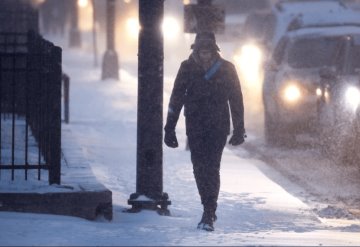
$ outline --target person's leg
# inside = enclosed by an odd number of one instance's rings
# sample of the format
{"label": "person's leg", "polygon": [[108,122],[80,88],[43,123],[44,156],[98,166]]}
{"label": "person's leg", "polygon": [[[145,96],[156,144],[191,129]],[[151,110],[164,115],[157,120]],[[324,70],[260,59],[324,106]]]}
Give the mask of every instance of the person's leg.
{"label": "person's leg", "polygon": [[205,141],[204,136],[198,135],[200,136],[191,136],[188,138],[189,146],[191,154],[191,159],[193,166],[193,171],[196,183],[199,193],[202,205],[204,202],[207,188],[205,183],[206,179],[206,153],[203,148],[204,144],[205,144],[204,139]]}
{"label": "person's leg", "polygon": [[193,165],[194,175],[204,209],[204,213],[201,221],[199,224],[206,222],[212,226],[212,222],[217,219],[215,213],[217,206],[217,202],[220,186],[220,175],[219,171],[222,153],[226,142],[226,135],[216,135],[209,133],[201,136],[193,137],[189,137],[189,145],[191,153],[191,158]]}
{"label": "person's leg", "polygon": [[207,160],[205,176],[208,179],[204,180],[204,185],[207,189],[204,195],[204,212],[207,212],[212,219],[216,221],[216,217],[215,213],[217,208],[217,202],[219,194],[220,188],[220,166],[222,154],[226,143],[226,135],[209,135],[207,141],[207,147],[206,152]]}

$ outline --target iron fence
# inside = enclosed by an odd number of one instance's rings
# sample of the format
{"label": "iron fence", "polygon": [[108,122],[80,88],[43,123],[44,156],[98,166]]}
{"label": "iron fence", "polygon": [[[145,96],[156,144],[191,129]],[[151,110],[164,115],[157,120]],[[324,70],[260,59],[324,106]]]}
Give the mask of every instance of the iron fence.
{"label": "iron fence", "polygon": [[42,171],[47,170],[49,183],[55,183],[60,184],[61,140],[61,85],[62,81],[61,60],[61,48],[57,47],[34,32],[25,33],[0,33],[0,110],[1,114],[0,125],[0,171],[5,170],[10,171],[11,179],[15,180],[15,171],[20,170],[24,171],[26,181],[30,170],[36,170],[38,181],[42,176]]}
{"label": "iron fence", "polygon": [[37,32],[39,31],[39,15],[37,10],[31,5],[31,1],[27,0],[0,0],[0,32],[21,32],[25,33],[30,30]]}

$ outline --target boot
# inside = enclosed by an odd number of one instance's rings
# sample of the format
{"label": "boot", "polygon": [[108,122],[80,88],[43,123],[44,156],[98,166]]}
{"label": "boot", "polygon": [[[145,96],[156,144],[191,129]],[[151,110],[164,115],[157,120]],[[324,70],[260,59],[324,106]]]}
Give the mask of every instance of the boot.
{"label": "boot", "polygon": [[[213,221],[214,222],[216,222],[217,218],[217,216],[215,212],[216,211],[210,211],[209,214]],[[199,222],[202,222],[205,218],[205,212],[204,210],[201,221]]]}
{"label": "boot", "polygon": [[216,216],[215,211],[213,211],[212,216],[213,221],[214,223],[217,219],[217,214]]}
{"label": "boot", "polygon": [[216,212],[217,207],[217,203],[207,203],[205,207],[204,205],[204,211],[210,211],[208,212],[214,223],[217,220],[217,216],[215,212]]}
{"label": "boot", "polygon": [[212,210],[206,209],[208,210],[204,210],[201,221],[198,223],[198,227],[196,228],[208,231],[214,231],[214,227],[213,224],[216,219],[216,216],[214,211]]}

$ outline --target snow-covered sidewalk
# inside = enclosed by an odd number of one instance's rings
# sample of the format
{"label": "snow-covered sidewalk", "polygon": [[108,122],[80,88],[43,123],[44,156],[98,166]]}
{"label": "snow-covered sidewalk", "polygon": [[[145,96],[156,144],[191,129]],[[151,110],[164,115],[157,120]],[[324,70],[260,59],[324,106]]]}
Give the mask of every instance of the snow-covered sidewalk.
{"label": "snow-covered sidewalk", "polygon": [[[128,207],[127,202],[131,193],[135,192],[136,166],[136,127],[137,77],[121,69],[121,81],[100,81],[100,70],[92,68],[92,60],[90,56],[79,51],[65,51],[63,55],[64,71],[71,76],[71,89],[70,124],[62,128],[72,134],[72,138],[62,139],[63,145],[80,149],[83,156],[81,162],[89,164],[97,179],[113,192],[114,220],[109,222],[102,218],[92,221],[73,217],[0,212],[0,245],[80,245],[84,246],[97,245],[150,245],[154,246],[169,245],[309,245],[360,245],[360,220],[338,220],[328,221],[317,216],[314,210],[271,180],[263,171],[274,172],[261,161],[249,158],[247,151],[240,146],[235,149],[226,148],[223,156],[221,174],[221,187],[215,232],[208,233],[196,229],[202,210],[192,171],[189,152],[184,149],[186,140],[183,117],[181,117],[177,130],[180,147],[176,149],[170,149],[164,146],[164,191],[168,193],[173,205],[169,206],[171,217],[161,216],[151,211],[143,211],[136,214],[122,213]],[[165,78],[164,111],[165,115],[173,78]],[[302,190],[287,182],[293,189]]]}

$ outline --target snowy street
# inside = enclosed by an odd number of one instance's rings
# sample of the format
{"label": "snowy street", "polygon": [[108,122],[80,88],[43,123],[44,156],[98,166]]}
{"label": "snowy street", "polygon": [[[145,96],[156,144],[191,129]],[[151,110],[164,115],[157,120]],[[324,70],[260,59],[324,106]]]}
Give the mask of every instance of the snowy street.
{"label": "snowy street", "polygon": [[[75,137],[71,140],[63,138],[62,145],[75,145],[82,150],[83,162],[88,163],[98,180],[113,192],[114,219],[109,222],[100,216],[95,222],[73,217],[0,212],[0,245],[77,245],[88,246],[111,245],[150,245],[154,246],[185,245],[312,245],[360,245],[360,219],[356,217],[356,205],[359,186],[359,171],[354,168],[348,167],[341,169],[322,157],[320,153],[305,146],[294,149],[284,150],[266,147],[261,132],[255,129],[251,118],[246,119],[248,137],[245,144],[239,147],[226,147],[223,155],[221,171],[221,186],[215,231],[210,233],[195,229],[202,213],[202,208],[193,175],[189,152],[184,149],[186,140],[183,116],[179,121],[177,131],[180,147],[172,150],[164,145],[164,192],[168,193],[172,204],[169,208],[171,213],[171,217],[161,216],[154,212],[146,210],[136,214],[124,213],[130,194],[135,192],[136,170],[136,129],[137,77],[122,68],[119,81],[100,81],[100,68],[94,69],[91,56],[81,51],[63,50],[63,69],[71,77],[70,96],[70,125],[63,124],[63,130],[71,133]],[[174,77],[165,77],[164,112],[165,116]]]}

